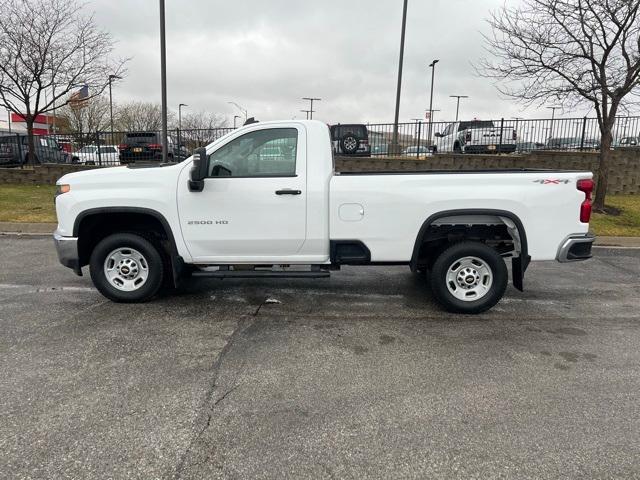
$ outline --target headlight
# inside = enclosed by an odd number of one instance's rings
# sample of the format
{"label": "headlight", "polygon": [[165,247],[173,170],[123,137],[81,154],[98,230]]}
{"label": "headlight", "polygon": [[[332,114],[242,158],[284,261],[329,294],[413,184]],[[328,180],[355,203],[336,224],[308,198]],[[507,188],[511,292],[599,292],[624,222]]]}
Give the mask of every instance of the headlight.
{"label": "headlight", "polygon": [[55,195],[57,198],[57,196],[62,194],[67,193],[70,191],[70,185],[68,184],[57,184],[56,187],[56,191]]}

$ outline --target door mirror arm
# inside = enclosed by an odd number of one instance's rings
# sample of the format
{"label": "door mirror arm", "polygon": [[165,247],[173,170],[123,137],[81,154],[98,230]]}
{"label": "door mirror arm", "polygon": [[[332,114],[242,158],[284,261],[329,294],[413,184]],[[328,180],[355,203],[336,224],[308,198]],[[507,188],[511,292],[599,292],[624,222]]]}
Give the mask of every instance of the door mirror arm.
{"label": "door mirror arm", "polygon": [[190,178],[188,182],[189,190],[193,192],[199,192],[203,191],[205,182],[204,181],[208,173],[208,157],[206,152],[206,148],[202,147],[195,150],[193,154],[193,165],[190,171]]}

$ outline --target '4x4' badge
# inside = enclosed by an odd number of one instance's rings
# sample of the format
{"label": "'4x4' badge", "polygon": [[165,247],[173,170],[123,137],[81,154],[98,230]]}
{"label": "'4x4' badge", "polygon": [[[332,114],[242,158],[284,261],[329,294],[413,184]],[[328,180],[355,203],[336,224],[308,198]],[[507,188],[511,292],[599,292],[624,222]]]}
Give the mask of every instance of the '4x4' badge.
{"label": "'4x4' badge", "polygon": [[536,180],[532,181],[535,183],[539,183],[544,185],[551,184],[562,184],[560,183],[566,184],[570,183],[570,180],[550,179],[538,179],[540,180]]}

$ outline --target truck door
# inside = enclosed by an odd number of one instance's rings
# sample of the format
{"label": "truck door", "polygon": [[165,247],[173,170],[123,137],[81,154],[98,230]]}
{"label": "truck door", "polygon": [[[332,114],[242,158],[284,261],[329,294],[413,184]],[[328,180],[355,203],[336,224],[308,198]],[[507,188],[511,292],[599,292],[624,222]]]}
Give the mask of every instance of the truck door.
{"label": "truck door", "polygon": [[212,152],[208,152],[209,174],[202,192],[191,192],[187,187],[188,169],[184,169],[178,188],[178,203],[180,222],[184,240],[195,261],[267,261],[294,256],[301,249],[306,237],[306,133],[303,126],[293,127],[289,124],[285,129],[271,126],[257,126],[253,130],[233,138]]}

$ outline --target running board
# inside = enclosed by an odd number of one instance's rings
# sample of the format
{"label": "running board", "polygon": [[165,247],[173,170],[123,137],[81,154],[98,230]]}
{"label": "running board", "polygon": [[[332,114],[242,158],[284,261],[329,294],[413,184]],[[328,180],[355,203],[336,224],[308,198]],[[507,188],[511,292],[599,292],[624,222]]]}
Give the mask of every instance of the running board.
{"label": "running board", "polygon": [[325,278],[330,276],[330,272],[321,270],[319,271],[266,271],[244,270],[219,270],[215,271],[197,271],[192,274],[193,277],[226,278]]}

